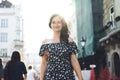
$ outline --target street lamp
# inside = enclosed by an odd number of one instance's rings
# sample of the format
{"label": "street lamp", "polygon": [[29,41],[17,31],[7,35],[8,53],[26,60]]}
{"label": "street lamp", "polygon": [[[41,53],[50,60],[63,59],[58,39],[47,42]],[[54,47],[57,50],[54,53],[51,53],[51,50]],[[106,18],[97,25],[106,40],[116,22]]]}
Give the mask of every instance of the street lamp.
{"label": "street lamp", "polygon": [[85,46],[86,40],[84,40],[83,36],[80,42],[83,48]]}
{"label": "street lamp", "polygon": [[81,41],[80,42],[82,47],[82,51],[83,61],[82,65],[83,63],[83,70],[85,66],[84,58],[85,56],[85,46],[86,40],[82,37]]}

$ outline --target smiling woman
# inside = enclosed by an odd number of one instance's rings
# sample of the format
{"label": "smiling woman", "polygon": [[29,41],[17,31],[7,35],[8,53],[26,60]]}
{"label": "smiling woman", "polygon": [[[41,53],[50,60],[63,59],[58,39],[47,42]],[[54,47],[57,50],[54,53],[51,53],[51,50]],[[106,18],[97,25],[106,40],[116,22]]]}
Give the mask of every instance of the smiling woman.
{"label": "smiling woman", "polygon": [[[24,53],[27,55],[28,53],[30,57],[31,55],[35,54],[37,55],[39,51],[39,47],[41,44],[43,39],[48,38],[50,38],[53,33],[51,32],[52,30],[48,28],[48,24],[50,16],[55,13],[59,14],[64,17],[66,21],[71,23],[74,27],[72,28],[72,32],[75,33],[74,29],[75,30],[76,29],[75,26],[75,12],[74,5],[75,7],[74,0],[28,0],[30,1],[26,0],[8,0],[14,4],[19,5],[21,5],[21,16],[23,17],[24,25],[23,23],[24,33]],[[34,62],[35,63],[39,61],[38,59],[40,58],[36,59],[35,62],[31,56],[30,60],[31,58]],[[26,57],[26,62],[29,62],[28,57]],[[75,37],[75,34],[74,35]]]}
{"label": "smiling woman", "polygon": [[79,63],[78,62],[76,55],[76,52],[77,54],[79,50],[78,49],[75,42],[73,40],[69,35],[68,25],[67,24],[65,20],[59,15],[54,14],[54,15],[51,16],[49,23],[49,27],[53,30],[53,34],[51,39],[46,39],[44,40],[42,45],[41,45],[39,54],[42,58],[40,74],[40,80],[52,80],[50,79],[55,80],[75,80],[75,77],[73,71],[75,71],[77,75],[79,80],[83,80],[82,77],[82,75]]}
{"label": "smiling woman", "polygon": [[[66,20],[71,20],[69,19],[73,16],[74,12],[74,3],[72,3],[72,0],[66,0],[66,2],[63,0],[47,0],[41,1],[35,0],[37,1],[33,0],[28,1],[26,0],[10,0],[13,2],[17,4],[19,4],[20,2],[21,7],[21,11],[24,21],[24,36],[25,44],[24,49],[25,47],[25,53],[38,53],[39,48],[39,44],[40,45],[42,40],[45,38],[50,36],[51,34],[52,36],[51,30],[47,28],[48,26],[48,21],[51,14],[56,13],[57,13],[63,16]],[[64,6],[60,6],[62,5],[64,4]]]}

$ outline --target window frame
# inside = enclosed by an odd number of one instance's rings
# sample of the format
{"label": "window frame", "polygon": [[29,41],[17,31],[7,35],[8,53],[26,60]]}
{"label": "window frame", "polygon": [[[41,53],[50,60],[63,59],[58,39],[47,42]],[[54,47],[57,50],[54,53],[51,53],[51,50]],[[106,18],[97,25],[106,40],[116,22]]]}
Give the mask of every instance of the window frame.
{"label": "window frame", "polygon": [[0,27],[3,28],[8,28],[8,19],[7,18],[3,18],[2,20],[1,18],[1,26]]}
{"label": "window frame", "polygon": [[[112,23],[110,27],[112,29],[116,28],[115,24],[115,20],[114,11],[114,6],[110,7],[109,10],[110,20]],[[112,10],[113,8],[113,12]]]}
{"label": "window frame", "polygon": [[1,32],[0,35],[0,42],[8,42],[8,33],[6,32]]}

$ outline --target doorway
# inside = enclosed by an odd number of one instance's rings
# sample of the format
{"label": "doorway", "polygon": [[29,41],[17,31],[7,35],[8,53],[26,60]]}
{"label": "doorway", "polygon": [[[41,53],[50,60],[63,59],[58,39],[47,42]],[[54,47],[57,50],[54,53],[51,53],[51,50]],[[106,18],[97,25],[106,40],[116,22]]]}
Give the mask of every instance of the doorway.
{"label": "doorway", "polygon": [[119,56],[117,52],[116,51],[113,55],[114,68],[116,77],[120,77],[120,60]]}

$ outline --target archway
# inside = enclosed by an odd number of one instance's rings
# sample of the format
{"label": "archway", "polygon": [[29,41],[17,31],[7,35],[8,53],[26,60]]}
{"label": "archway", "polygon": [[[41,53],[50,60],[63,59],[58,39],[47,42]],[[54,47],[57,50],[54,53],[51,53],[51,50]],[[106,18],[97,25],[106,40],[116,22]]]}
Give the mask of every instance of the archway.
{"label": "archway", "polygon": [[116,51],[113,55],[113,59],[114,65],[115,75],[118,77],[120,77],[120,60],[119,56],[117,52]]}

